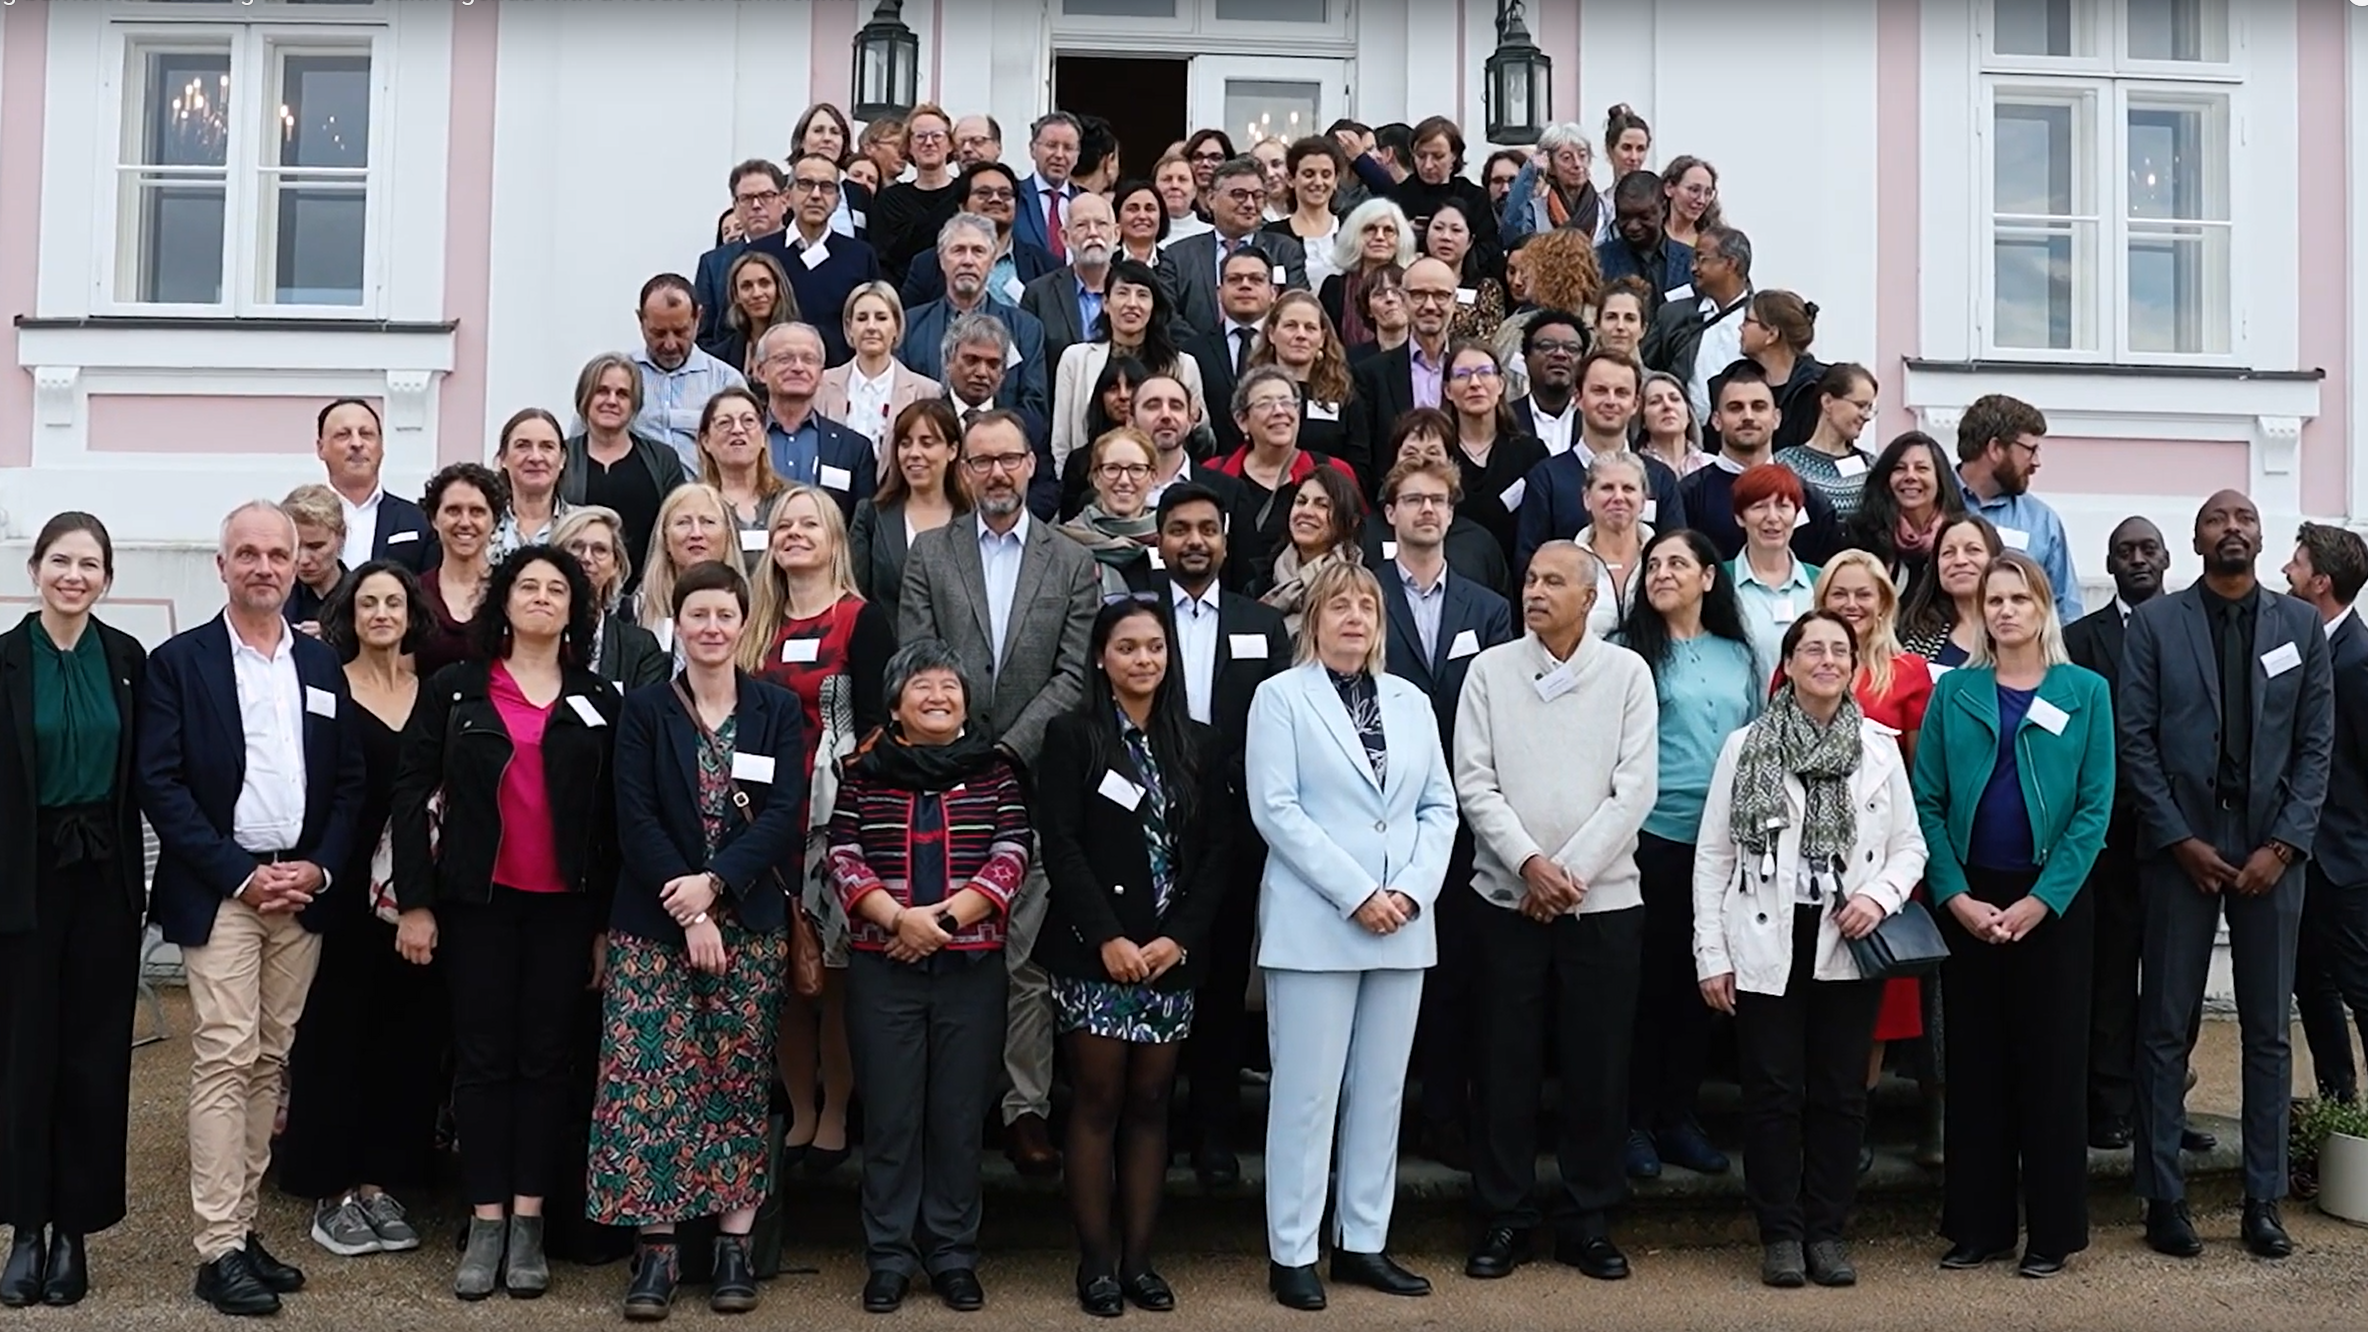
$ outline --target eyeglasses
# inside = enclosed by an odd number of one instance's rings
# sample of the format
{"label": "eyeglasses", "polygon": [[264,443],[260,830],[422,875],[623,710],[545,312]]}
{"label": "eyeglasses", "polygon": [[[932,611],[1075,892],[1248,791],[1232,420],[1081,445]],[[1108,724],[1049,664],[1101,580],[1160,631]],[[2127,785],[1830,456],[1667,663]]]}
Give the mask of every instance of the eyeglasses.
{"label": "eyeglasses", "polygon": [[1452,500],[1447,494],[1415,493],[1400,493],[1390,503],[1419,509],[1452,507]]}
{"label": "eyeglasses", "polygon": [[616,551],[611,545],[601,542],[582,541],[571,543],[565,547],[568,553],[576,557],[580,562],[589,562],[595,559],[612,562],[616,559]]}
{"label": "eyeglasses", "polygon": [[1104,463],[1096,469],[1099,475],[1107,479],[1117,479],[1122,478],[1139,481],[1148,477],[1153,470],[1150,464],[1138,464]]}
{"label": "eyeglasses", "polygon": [[764,366],[782,365],[799,366],[814,366],[822,364],[823,357],[811,351],[797,350],[776,351],[764,357],[760,363]]}
{"label": "eyeglasses", "polygon": [[1011,202],[1017,199],[1016,192],[1009,188],[973,188],[968,198],[980,202]]}
{"label": "eyeglasses", "polygon": [[1204,150],[1190,154],[1190,160],[1196,162],[1221,163],[1227,159],[1222,151]]}
{"label": "eyeglasses", "polygon": [[994,455],[965,457],[962,461],[965,469],[975,475],[985,476],[998,470],[1015,473],[1031,458],[1030,454],[1022,452]]}
{"label": "eyeglasses", "polygon": [[1250,400],[1245,405],[1249,414],[1286,411],[1296,412],[1298,405],[1298,398],[1285,396],[1283,397],[1263,397]]}
{"label": "eyeglasses", "polygon": [[1495,379],[1499,377],[1500,371],[1495,366],[1481,365],[1461,367],[1449,371],[1446,377],[1451,380],[1460,382]]}
{"label": "eyeglasses", "polygon": [[1147,591],[1131,591],[1103,595],[1102,605],[1106,607],[1130,603],[1152,606],[1158,606],[1161,597],[1157,592]]}
{"label": "eyeglasses", "polygon": [[1404,296],[1412,303],[1420,305],[1440,305],[1452,303],[1455,298],[1454,292],[1450,290],[1431,290],[1403,288]]}
{"label": "eyeglasses", "polygon": [[808,195],[836,192],[839,188],[838,181],[807,178],[800,178],[792,182],[793,193]]}
{"label": "eyeglasses", "polygon": [[763,191],[742,194],[735,196],[735,202],[744,205],[769,205],[779,201],[783,196],[781,191],[768,189]]}
{"label": "eyeglasses", "polygon": [[1265,197],[1265,191],[1252,188],[1226,190],[1221,197],[1236,203],[1256,203]]}
{"label": "eyeglasses", "polygon": [[910,132],[909,137],[912,143],[928,143],[943,142],[949,138],[947,132],[940,130],[922,130]]}

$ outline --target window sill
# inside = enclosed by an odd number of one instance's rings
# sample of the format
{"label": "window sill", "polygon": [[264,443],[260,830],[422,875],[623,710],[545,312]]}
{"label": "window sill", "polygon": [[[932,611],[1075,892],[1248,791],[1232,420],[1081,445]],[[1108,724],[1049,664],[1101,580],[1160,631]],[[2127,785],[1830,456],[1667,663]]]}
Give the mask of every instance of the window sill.
{"label": "window sill", "polygon": [[1910,373],[1942,375],[1976,375],[2027,374],[2041,376],[2127,378],[2312,383],[2326,379],[2325,369],[2263,370],[2249,367],[2188,364],[2184,363],[2155,365],[2048,361],[1994,360],[1942,361],[1910,357],[1903,360]]}

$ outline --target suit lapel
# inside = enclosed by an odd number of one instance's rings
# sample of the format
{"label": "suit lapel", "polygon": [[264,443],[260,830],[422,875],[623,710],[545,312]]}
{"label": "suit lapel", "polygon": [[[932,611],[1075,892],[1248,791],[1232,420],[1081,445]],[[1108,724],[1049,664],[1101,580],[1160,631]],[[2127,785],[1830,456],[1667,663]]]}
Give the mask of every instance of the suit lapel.
{"label": "suit lapel", "polygon": [[1033,520],[1028,523],[1026,540],[1023,544],[1012,603],[1008,611],[1005,639],[997,664],[997,673],[1000,678],[1021,636],[1027,608],[1033,605],[1045,578],[1051,542],[1056,539],[1042,522]]}
{"label": "suit lapel", "polygon": [[2197,666],[2213,717],[2219,717],[2222,709],[2220,682],[2218,677],[2217,658],[2200,590],[2192,587],[2180,594],[2179,618],[2189,642],[2190,651]]}
{"label": "suit lapel", "polygon": [[1347,709],[1325,668],[1319,663],[1311,663],[1303,669],[1303,687],[1327,730],[1341,749],[1350,766],[1371,786],[1379,789],[1363,744],[1350,721]]}
{"label": "suit lapel", "polygon": [[[131,722],[135,715],[136,701],[130,684],[139,649],[134,641],[107,633],[102,639],[108,661],[110,684],[120,720],[115,789],[120,800],[134,799],[132,776],[136,755],[136,731]],[[99,633],[101,626],[94,620],[90,631]]]}
{"label": "suit lapel", "polygon": [[[196,668],[204,686],[199,692],[215,735],[215,751],[229,759],[234,781],[243,786],[245,774],[245,742],[243,722],[239,710],[237,683],[231,660],[231,634],[225,617],[219,614],[200,630],[202,651],[197,655]],[[185,738],[185,748],[191,747]]]}
{"label": "suit lapel", "polygon": [[970,514],[956,518],[946,529],[952,557],[961,576],[980,639],[991,651],[994,641],[982,560],[978,548],[976,518]]}
{"label": "suit lapel", "polygon": [[[1424,677],[1419,682],[1427,691],[1435,677],[1432,662],[1423,655],[1421,639],[1402,580],[1393,562],[1386,562],[1379,575],[1384,587],[1390,633],[1409,646],[1406,658],[1416,662]],[[1442,633],[1445,632],[1443,615]]]}
{"label": "suit lapel", "polygon": [[1434,681],[1444,680],[1447,672],[1456,638],[1468,627],[1465,623],[1467,601],[1451,570],[1443,572],[1441,623],[1432,659],[1429,668]]}

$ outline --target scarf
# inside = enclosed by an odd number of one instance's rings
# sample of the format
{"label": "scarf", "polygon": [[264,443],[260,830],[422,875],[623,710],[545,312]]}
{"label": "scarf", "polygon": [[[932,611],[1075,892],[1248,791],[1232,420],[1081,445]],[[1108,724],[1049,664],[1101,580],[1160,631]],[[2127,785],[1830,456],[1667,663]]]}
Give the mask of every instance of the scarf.
{"label": "scarf", "polygon": [[1821,728],[1800,706],[1791,683],[1780,686],[1762,717],[1751,725],[1739,754],[1731,816],[1734,841],[1755,857],[1772,855],[1782,829],[1792,824],[1784,779],[1797,776],[1806,788],[1801,841],[1802,862],[1812,870],[1840,870],[1856,841],[1855,811],[1847,781],[1862,759],[1861,713],[1854,699],[1846,694],[1831,724]]}
{"label": "scarf", "polygon": [[1896,551],[1900,554],[1929,555],[1945,516],[1942,510],[1936,506],[1930,521],[1919,529],[1903,514],[1897,518],[1893,536]]}
{"label": "scarf", "polygon": [[899,725],[893,721],[874,730],[842,764],[844,778],[865,778],[894,789],[915,792],[942,792],[984,773],[996,760],[998,754],[981,727],[970,726],[952,742],[942,745],[915,745],[904,739]]}
{"label": "scarf", "polygon": [[1575,227],[1592,238],[1599,224],[1601,199],[1591,180],[1583,182],[1575,192],[1566,193],[1560,185],[1549,180],[1546,196],[1549,218],[1554,228]]}
{"label": "scarf", "polygon": [[1149,509],[1129,519],[1110,515],[1091,502],[1069,523],[1055,529],[1085,547],[1098,565],[1103,592],[1109,595],[1124,594],[1131,590],[1125,579],[1126,570],[1148,559],[1150,546],[1157,538],[1157,515]]}
{"label": "scarf", "polygon": [[1346,560],[1355,560],[1344,548],[1335,548],[1303,562],[1296,546],[1286,542],[1273,565],[1274,586],[1259,598],[1262,603],[1284,614],[1287,627],[1295,637],[1305,609],[1304,605],[1308,587],[1320,572]]}

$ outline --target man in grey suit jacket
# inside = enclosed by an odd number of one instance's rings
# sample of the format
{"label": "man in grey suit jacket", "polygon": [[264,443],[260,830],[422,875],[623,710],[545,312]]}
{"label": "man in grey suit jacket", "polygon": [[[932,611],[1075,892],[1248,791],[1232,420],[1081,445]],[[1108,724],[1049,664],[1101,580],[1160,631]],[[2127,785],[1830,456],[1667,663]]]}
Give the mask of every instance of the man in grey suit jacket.
{"label": "man in grey suit jacket", "polygon": [[[960,458],[976,502],[976,513],[915,537],[908,554],[900,596],[899,638],[908,643],[925,636],[941,639],[963,660],[967,678],[980,692],[971,710],[1024,775],[1032,768],[1050,719],[1074,709],[1083,697],[1089,631],[1099,608],[1099,575],[1084,547],[1030,518],[1025,500],[1037,460],[1020,416],[997,409],[980,414],[965,430]],[[1002,1103],[1009,1155],[1025,1174],[1050,1174],[1060,1165],[1047,1128],[1054,1042],[1047,976],[1029,960],[1049,894],[1041,863],[1032,859],[1026,884],[1010,908],[1005,960],[1011,971],[1005,1062],[1011,1086]]]}
{"label": "man in grey suit jacket", "polygon": [[2262,544],[2258,511],[2241,492],[2221,491],[2206,501],[2195,521],[2194,546],[2206,570],[2197,584],[2137,607],[2128,626],[2117,705],[2124,773],[2136,807],[2145,917],[2137,1076],[2136,1191],[2145,1200],[2148,1245],[2171,1256],[2196,1257],[2203,1247],[2187,1212],[2179,1151],[2191,1021],[2204,988],[2223,907],[2229,928],[2243,1059],[2244,1240],[2255,1255],[2276,1258],[2292,1252],[2277,1206],[2288,1187],[2287,1141],[2291,1076],[2288,1016],[2304,890],[2304,862],[2311,854],[2328,785],[2334,717],[2328,645],[2317,614],[2305,603],[2260,588],[2253,569]]}
{"label": "man in grey suit jacket", "polygon": [[1214,231],[1182,239],[1161,251],[1158,271],[1177,310],[1177,321],[1196,335],[1216,332],[1224,328],[1219,294],[1221,259],[1245,248],[1263,253],[1283,279],[1275,285],[1307,290],[1304,247],[1294,239],[1263,231],[1264,169],[1254,159],[1240,156],[1217,167],[1209,185]]}

